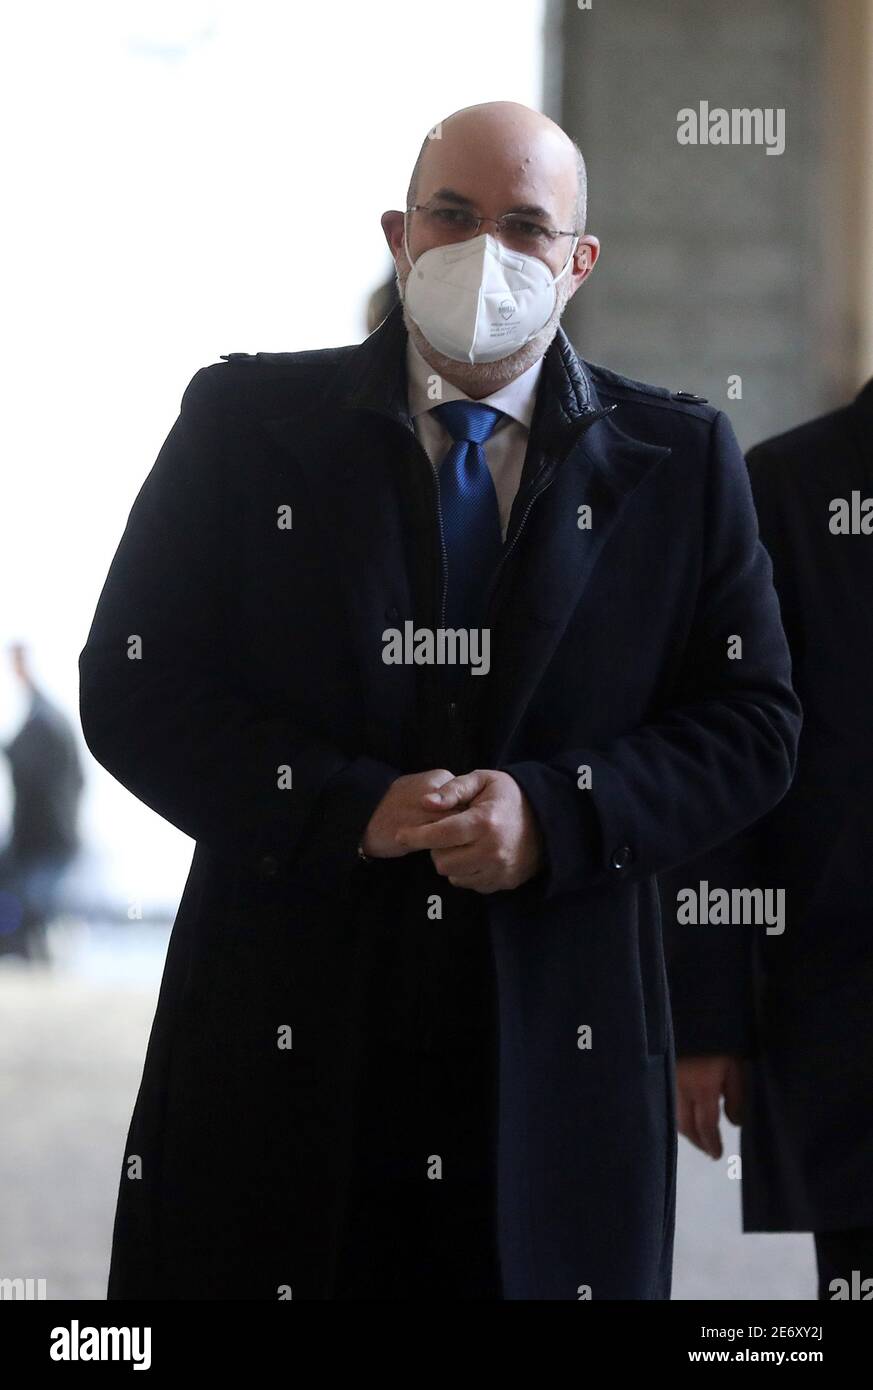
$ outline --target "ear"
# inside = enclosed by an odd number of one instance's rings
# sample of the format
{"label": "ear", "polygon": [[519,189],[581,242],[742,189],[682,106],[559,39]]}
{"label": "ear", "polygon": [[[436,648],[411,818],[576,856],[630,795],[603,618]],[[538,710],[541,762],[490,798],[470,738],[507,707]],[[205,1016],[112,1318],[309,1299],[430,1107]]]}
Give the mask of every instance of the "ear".
{"label": "ear", "polygon": [[403,244],[404,238],[404,214],[397,210],[390,210],[383,213],[381,219],[381,226],[393,259],[397,262],[399,257],[405,257]]}
{"label": "ear", "polygon": [[574,253],[572,274],[577,288],[587,279],[595,265],[600,253],[600,244],[597,237],[590,235],[586,235],[580,238]]}
{"label": "ear", "polygon": [[600,253],[600,244],[597,237],[589,235],[581,237],[576,249],[575,258],[576,264],[580,270],[584,270],[586,275],[591,273]]}

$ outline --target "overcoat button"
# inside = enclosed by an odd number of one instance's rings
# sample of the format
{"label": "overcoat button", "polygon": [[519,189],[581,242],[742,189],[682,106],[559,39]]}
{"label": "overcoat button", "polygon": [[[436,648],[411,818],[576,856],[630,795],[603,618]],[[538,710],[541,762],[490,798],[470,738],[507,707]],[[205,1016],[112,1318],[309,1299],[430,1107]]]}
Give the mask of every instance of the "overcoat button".
{"label": "overcoat button", "polygon": [[279,870],[279,862],[275,855],[267,854],[258,859],[257,870],[259,876],[265,879],[272,878],[276,876]]}
{"label": "overcoat button", "polygon": [[630,846],[624,845],[614,850],[612,857],[612,867],[618,870],[626,868],[633,858],[633,852]]}

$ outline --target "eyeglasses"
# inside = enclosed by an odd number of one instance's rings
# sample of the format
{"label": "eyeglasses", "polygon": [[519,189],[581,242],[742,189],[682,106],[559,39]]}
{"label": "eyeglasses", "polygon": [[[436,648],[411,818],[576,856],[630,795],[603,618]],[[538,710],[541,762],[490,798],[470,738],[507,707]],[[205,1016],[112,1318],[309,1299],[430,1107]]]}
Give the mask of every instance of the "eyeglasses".
{"label": "eyeglasses", "polygon": [[545,254],[558,238],[577,236],[573,231],[559,231],[532,220],[522,213],[508,213],[498,219],[479,216],[465,209],[439,204],[435,206],[427,205],[414,205],[406,209],[407,213],[422,212],[430,226],[448,240],[459,241],[467,239],[477,234],[482,223],[486,221],[493,222],[499,239],[510,248],[534,254]]}

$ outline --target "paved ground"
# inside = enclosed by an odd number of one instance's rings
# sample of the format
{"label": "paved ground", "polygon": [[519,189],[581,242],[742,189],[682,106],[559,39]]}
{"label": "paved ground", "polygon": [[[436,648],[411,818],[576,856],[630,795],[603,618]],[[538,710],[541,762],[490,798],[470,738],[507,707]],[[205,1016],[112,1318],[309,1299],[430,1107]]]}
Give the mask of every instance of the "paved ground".
{"label": "paved ground", "polygon": [[[165,928],[132,926],[99,929],[70,924],[53,936],[53,966],[31,967],[0,959],[0,1276],[46,1278],[48,1298],[103,1299],[116,1192],[126,1134],[140,1075],[167,939]],[[740,1233],[739,1182],[727,1176],[727,1163],[714,1164],[681,1140],[674,1293],[676,1299],[811,1299],[815,1297],[812,1243],[810,1236],[744,1236]],[[736,1131],[728,1131],[726,1153],[737,1152]]]}
{"label": "paved ground", "polygon": [[724,1158],[716,1163],[680,1138],[673,1298],[678,1299],[816,1299],[815,1261],[812,1235],[741,1234],[740,1182],[727,1176],[729,1156],[739,1153],[739,1133],[733,1126],[723,1125]]}

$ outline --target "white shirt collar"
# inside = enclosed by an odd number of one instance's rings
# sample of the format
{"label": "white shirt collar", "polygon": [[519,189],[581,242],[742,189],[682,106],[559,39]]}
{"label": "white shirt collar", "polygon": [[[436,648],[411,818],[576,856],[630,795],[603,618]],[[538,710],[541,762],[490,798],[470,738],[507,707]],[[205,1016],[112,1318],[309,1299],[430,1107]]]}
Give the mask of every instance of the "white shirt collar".
{"label": "white shirt collar", "polygon": [[[437,401],[428,395],[428,382],[436,373],[423,357],[408,335],[406,356],[409,415],[414,418],[447,401],[472,399],[451,383],[443,378],[441,396]],[[510,383],[485,397],[479,402],[499,410],[529,429],[533,416],[539,379],[544,359],[541,358]]]}

